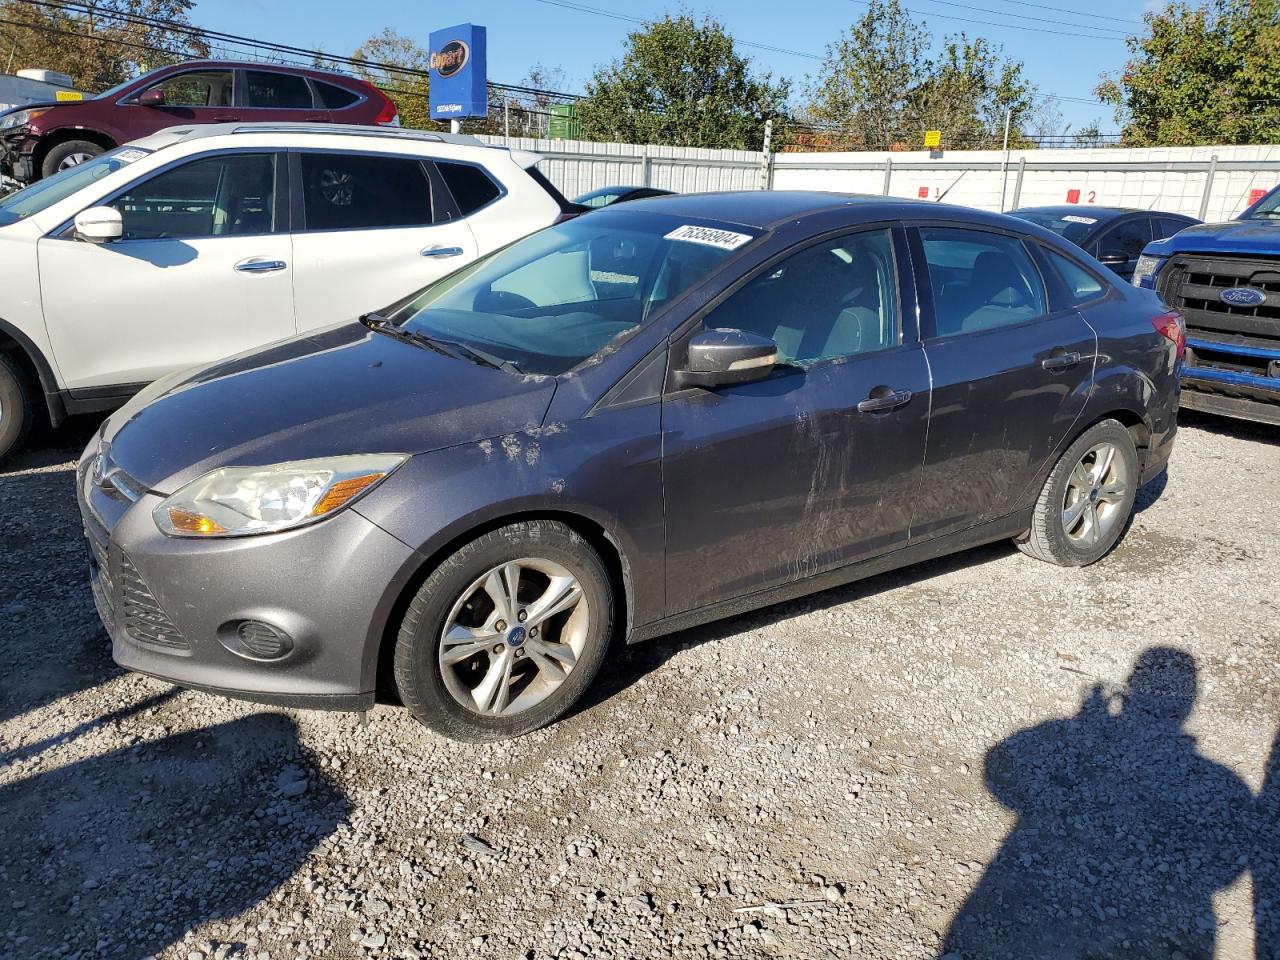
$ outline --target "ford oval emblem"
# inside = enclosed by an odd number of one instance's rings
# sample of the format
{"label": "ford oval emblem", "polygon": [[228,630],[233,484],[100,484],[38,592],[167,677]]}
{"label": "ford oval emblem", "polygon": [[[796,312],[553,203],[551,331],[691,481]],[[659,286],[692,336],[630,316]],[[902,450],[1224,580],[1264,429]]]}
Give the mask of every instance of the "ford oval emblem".
{"label": "ford oval emblem", "polygon": [[1231,287],[1220,292],[1219,299],[1230,306],[1251,307],[1262,304],[1266,299],[1266,294],[1262,291],[1249,287]]}
{"label": "ford oval emblem", "polygon": [[429,62],[430,68],[435,70],[441,78],[449,78],[460,72],[469,60],[469,46],[464,40],[456,39],[445,44],[440,51],[431,53]]}

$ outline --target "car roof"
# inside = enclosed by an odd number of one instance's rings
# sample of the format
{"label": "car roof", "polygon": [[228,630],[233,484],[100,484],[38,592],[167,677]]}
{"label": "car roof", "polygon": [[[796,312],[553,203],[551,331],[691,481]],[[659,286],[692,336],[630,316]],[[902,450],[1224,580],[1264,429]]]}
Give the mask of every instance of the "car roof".
{"label": "car roof", "polygon": [[[1087,216],[1099,221],[1111,220],[1132,213],[1148,213],[1152,215],[1165,215],[1158,211],[1149,211],[1137,208],[1072,204],[1058,204],[1029,207],[1020,207],[1010,212],[1015,215],[1022,213],[1041,213],[1060,217],[1066,215]],[[1174,213],[1168,216],[1179,216]]]}
{"label": "car roof", "polygon": [[[935,218],[1009,227],[1008,217],[971,208],[934,202],[881,196],[798,190],[759,190],[749,191],[675,194],[637,200],[605,208],[618,214],[657,213],[719,221],[757,229],[766,229],[788,221],[842,209],[856,215],[856,219],[868,222],[880,220]],[[1018,220],[1018,229],[1034,226]]]}
{"label": "car roof", "polygon": [[368,86],[368,82],[354,75],[334,70],[291,64],[246,60],[224,59],[198,59],[163,65],[159,69],[171,70],[178,69],[184,70],[197,69],[248,69],[279,73],[292,73],[316,77],[334,77]]}

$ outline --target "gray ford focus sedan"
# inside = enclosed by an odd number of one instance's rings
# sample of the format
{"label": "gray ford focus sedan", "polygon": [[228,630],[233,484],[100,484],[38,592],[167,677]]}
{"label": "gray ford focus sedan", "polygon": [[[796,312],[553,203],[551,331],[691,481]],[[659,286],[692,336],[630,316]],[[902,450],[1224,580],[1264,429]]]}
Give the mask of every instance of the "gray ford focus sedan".
{"label": "gray ford focus sedan", "polygon": [[1036,559],[1072,567],[1103,557],[1125,532],[1138,488],[1165,468],[1173,441],[1184,327],[1151,292],[1132,287],[1054,234],[1013,218],[927,203],[811,193],[765,192],[669,197],[616,206],[535,233],[378,312],[153,384],[110,418],[86,449],[77,473],[95,600],[121,666],[197,689],[282,705],[353,710],[399,700],[432,729],[472,741],[518,735],[554,721],[584,692],[618,640],[640,640],[1004,537]]}

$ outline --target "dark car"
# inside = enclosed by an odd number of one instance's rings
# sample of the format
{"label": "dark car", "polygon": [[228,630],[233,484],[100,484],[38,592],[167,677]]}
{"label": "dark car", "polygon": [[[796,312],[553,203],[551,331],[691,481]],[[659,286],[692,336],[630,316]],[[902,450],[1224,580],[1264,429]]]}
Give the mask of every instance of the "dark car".
{"label": "dark car", "polygon": [[295,121],[393,125],[399,122],[395,104],[372,85],[353,77],[322,71],[268,64],[221,61],[194,61],[157,69],[86,100],[32,104],[0,115],[0,146],[4,171],[22,182],[31,182],[98,155],[121,144],[178,124],[262,121]]}
{"label": "dark car", "polygon": [[1180,214],[1146,211],[1128,208],[1066,205],[1024,208],[1012,211],[1011,215],[1046,228],[1080,247],[1126,280],[1131,280],[1139,256],[1147,243],[1168,237],[1201,221]]}
{"label": "dark car", "polygon": [[575,198],[574,203],[587,208],[599,208],[622,202],[672,195],[674,191],[658,188],[642,186],[619,186],[615,185],[599,188]]}
{"label": "dark car", "polygon": [[1188,331],[1187,361],[1183,369],[1182,407],[1280,425],[1280,189],[1276,187],[1231,221],[1197,226],[1146,247],[1133,283],[1157,290],[1164,300],[1185,315]]}
{"label": "dark car", "polygon": [[454,738],[488,739],[525,733],[562,715],[591,683],[616,636],[634,642],[975,545],[1011,537],[1031,557],[1070,567],[1099,560],[1123,535],[1138,488],[1164,469],[1173,444],[1182,330],[1153,293],[1122,283],[1051,233],[1009,217],[912,201],[782,191],[673,197],[624,204],[542,230],[468,266],[379,314],[155,383],[110,418],[85,451],[77,475],[95,595],[120,665],[181,684],[272,703],[354,710],[397,697],[424,723]]}

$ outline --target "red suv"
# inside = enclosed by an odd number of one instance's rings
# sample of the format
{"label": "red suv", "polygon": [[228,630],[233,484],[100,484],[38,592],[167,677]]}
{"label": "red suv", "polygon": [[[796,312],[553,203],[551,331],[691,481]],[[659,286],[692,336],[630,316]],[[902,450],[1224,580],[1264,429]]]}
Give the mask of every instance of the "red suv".
{"label": "red suv", "polygon": [[397,106],[371,84],[348,76],[314,70],[257,63],[218,61],[193,61],[158,69],[112,88],[91,99],[30,105],[0,115],[0,147],[4,154],[0,166],[21,182],[32,182],[97,155],[120,144],[178,124],[248,121],[330,121],[339,123],[398,125]]}

